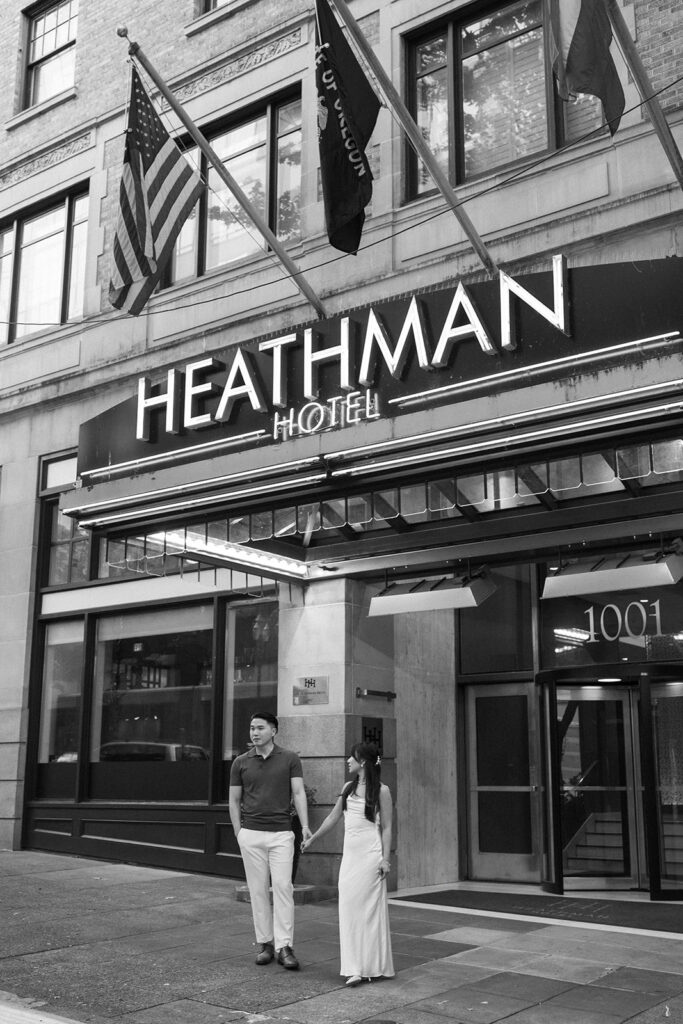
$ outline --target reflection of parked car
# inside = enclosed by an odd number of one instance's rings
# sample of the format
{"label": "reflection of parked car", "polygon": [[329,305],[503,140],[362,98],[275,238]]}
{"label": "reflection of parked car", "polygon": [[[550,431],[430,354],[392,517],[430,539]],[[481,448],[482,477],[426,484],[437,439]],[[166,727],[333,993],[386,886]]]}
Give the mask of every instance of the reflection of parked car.
{"label": "reflection of parked car", "polygon": [[59,755],[55,760],[58,762],[66,762],[73,763],[78,761],[78,756],[77,752],[68,751]]}
{"label": "reflection of parked car", "polygon": [[208,755],[205,749],[200,746],[177,743],[170,743],[131,741],[107,743],[100,748],[100,760],[104,762],[123,761],[208,761]]}

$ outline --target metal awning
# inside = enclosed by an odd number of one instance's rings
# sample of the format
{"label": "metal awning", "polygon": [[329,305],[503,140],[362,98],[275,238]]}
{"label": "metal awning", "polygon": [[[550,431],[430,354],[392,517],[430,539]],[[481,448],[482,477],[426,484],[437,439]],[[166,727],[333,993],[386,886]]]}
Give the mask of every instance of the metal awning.
{"label": "metal awning", "polygon": [[199,516],[188,514],[186,521],[109,533],[104,540],[104,560],[114,573],[172,571],[179,558],[195,559],[212,564],[237,566],[275,578],[305,581],[331,571],[350,570],[349,562],[381,568],[380,554],[388,562],[396,552],[413,552],[412,565],[472,556],[463,546],[487,538],[509,538],[523,530],[533,538],[544,538],[546,545],[590,541],[591,531],[602,525],[602,541],[611,518],[647,516],[643,529],[681,531],[683,470],[683,437],[641,444],[587,451],[560,458],[519,462],[493,470],[434,476],[423,480],[290,504],[277,504],[276,495],[266,507],[246,508]]}

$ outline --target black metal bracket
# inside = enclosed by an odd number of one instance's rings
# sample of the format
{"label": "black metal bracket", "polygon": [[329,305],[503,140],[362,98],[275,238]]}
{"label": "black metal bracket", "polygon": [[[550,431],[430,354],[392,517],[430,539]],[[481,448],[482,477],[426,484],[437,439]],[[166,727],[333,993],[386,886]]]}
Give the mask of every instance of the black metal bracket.
{"label": "black metal bracket", "polygon": [[381,691],[369,689],[363,689],[360,687],[356,687],[355,694],[357,698],[366,697],[374,697],[385,698],[389,701],[396,700],[397,694],[392,691]]}

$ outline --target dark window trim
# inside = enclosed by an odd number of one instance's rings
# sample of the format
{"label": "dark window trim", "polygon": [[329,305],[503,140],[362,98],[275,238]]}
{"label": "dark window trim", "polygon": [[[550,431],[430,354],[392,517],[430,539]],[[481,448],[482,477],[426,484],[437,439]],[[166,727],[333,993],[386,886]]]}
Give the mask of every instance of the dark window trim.
{"label": "dark window trim", "polygon": [[[220,118],[201,128],[202,133],[212,146],[219,136],[248,123],[261,115],[265,115],[267,124],[266,196],[267,202],[267,223],[275,234],[277,225],[277,196],[274,191],[277,180],[277,142],[280,137],[277,128],[277,115],[280,108],[293,101],[303,97],[300,83],[271,94],[263,100],[252,102],[227,117]],[[195,258],[195,273],[176,281],[172,277],[172,260],[161,283],[161,289],[182,285],[199,277],[224,271],[242,263],[250,256],[206,269],[206,248],[208,224],[208,174],[209,168],[207,158],[197,149],[201,177],[205,184],[199,200],[199,220],[197,234],[197,250]],[[175,140],[182,150],[192,150],[196,146],[188,136],[181,136]],[[255,234],[260,237],[258,230],[254,227]]]}
{"label": "dark window trim", "polygon": [[[456,35],[457,26],[489,13],[512,5],[516,1],[478,2],[456,10],[450,16],[440,17],[403,37],[404,66],[407,70],[405,83],[406,103],[413,118],[417,117],[416,62],[416,50],[419,45],[442,33],[446,33],[447,59],[451,73],[448,80],[449,128],[448,150],[449,154],[448,177],[454,186],[462,187],[495,173],[512,170],[530,163],[547,153],[552,152],[565,142],[560,102],[554,80],[546,38],[546,6],[542,4],[542,22],[544,34],[544,59],[548,146],[532,154],[500,164],[477,174],[464,175],[462,147],[463,127],[462,98],[460,94],[460,76],[458,72],[462,58],[461,47]],[[429,198],[439,192],[436,187],[417,192],[419,160],[407,140],[403,146],[405,171],[402,201],[403,205]]]}
{"label": "dark window trim", "polygon": [[[0,233],[12,228],[14,236],[12,259],[10,301],[7,332],[4,344],[11,345],[21,343],[33,334],[76,321],[79,317],[68,318],[68,306],[72,268],[73,219],[75,206],[79,199],[89,197],[89,181],[77,183],[61,193],[47,197],[34,205],[18,210],[14,215],[0,220]],[[17,337],[17,307],[22,266],[23,233],[27,222],[61,206],[65,208],[64,243],[60,273],[59,324],[36,327]],[[49,456],[47,461],[54,460],[56,456]]]}
{"label": "dark window trim", "polygon": [[[33,70],[56,55],[76,46],[77,37],[69,40],[38,60],[31,61],[29,56],[31,47],[32,27],[35,20],[52,9],[62,6],[63,0],[42,0],[23,12],[25,29],[23,33],[23,38],[26,56],[22,94],[22,110],[27,111],[53,99],[52,95],[39,103],[33,102],[31,95],[33,84]],[[80,8],[77,14],[80,15]],[[69,88],[73,86],[73,82]]]}

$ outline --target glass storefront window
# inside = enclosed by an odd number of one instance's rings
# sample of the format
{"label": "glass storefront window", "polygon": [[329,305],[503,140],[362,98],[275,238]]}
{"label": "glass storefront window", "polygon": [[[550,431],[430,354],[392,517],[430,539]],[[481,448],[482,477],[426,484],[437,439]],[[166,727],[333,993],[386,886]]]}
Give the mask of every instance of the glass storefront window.
{"label": "glass storefront window", "polygon": [[278,644],[278,604],[275,600],[234,607],[228,611],[226,646],[226,687],[224,708],[223,759],[229,761],[246,750],[249,740],[249,723],[252,712],[260,710],[277,714]]}
{"label": "glass storefront window", "polygon": [[49,623],[46,630],[38,761],[42,764],[56,762],[65,763],[78,761],[79,731],[84,645],[84,627],[83,620]]}
{"label": "glass storefront window", "polygon": [[496,568],[486,575],[496,586],[495,592],[479,607],[461,610],[459,649],[460,673],[470,675],[532,670],[533,664],[531,617],[531,600],[530,569],[528,565]]}
{"label": "glass storefront window", "polygon": [[[212,686],[212,658],[213,612],[211,604],[126,614],[101,619],[98,623],[94,677],[91,746],[90,758],[93,763],[132,762],[208,762],[209,753]],[[179,792],[169,792],[168,796],[183,797],[182,786]]]}

